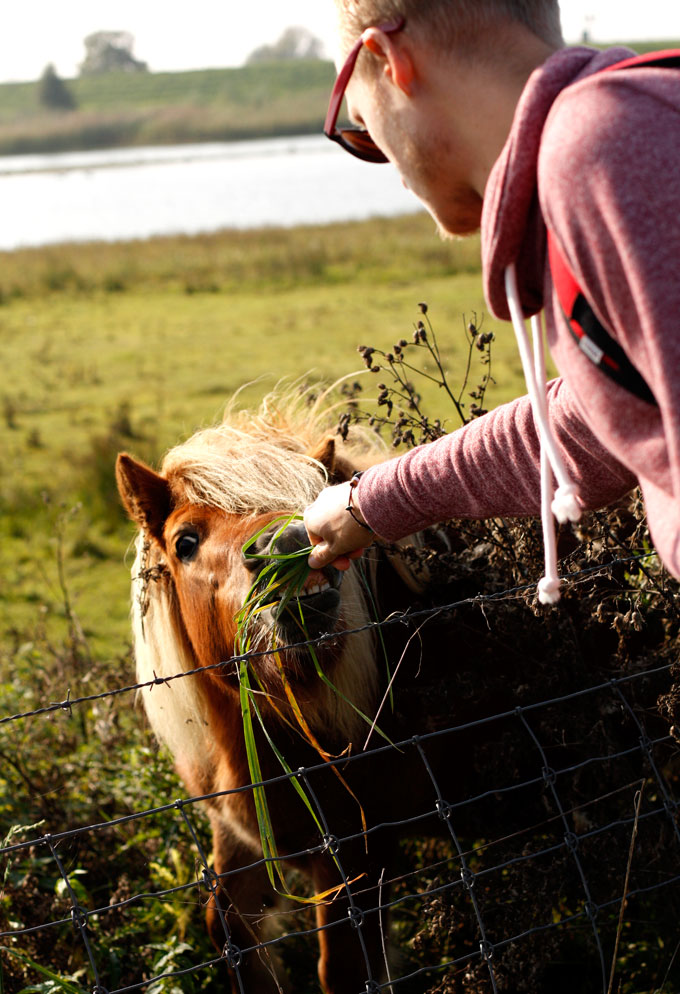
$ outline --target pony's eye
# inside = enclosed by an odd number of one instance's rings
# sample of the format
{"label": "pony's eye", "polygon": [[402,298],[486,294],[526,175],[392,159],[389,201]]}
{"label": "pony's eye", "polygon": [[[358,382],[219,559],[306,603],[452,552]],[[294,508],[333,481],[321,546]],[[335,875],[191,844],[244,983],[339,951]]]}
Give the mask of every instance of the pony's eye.
{"label": "pony's eye", "polygon": [[179,536],[175,543],[175,552],[177,556],[181,561],[186,562],[190,561],[193,557],[199,545],[199,538],[197,534],[193,532],[186,532]]}

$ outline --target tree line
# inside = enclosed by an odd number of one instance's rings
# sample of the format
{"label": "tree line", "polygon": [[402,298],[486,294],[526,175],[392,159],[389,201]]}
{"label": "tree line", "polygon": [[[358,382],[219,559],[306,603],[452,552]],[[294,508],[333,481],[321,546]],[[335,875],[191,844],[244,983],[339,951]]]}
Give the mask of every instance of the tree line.
{"label": "tree line", "polygon": [[[83,76],[119,72],[148,72],[148,64],[136,58],[133,53],[135,37],[128,31],[97,31],[84,38],[85,57],[79,66],[79,74]],[[287,27],[276,42],[258,47],[245,59],[247,64],[298,59],[321,59],[323,55],[323,43],[306,28],[297,26]],[[61,111],[75,110],[77,104],[74,94],[65,81],[58,76],[54,63],[46,65],[39,82],[38,97],[39,104],[48,110]]]}

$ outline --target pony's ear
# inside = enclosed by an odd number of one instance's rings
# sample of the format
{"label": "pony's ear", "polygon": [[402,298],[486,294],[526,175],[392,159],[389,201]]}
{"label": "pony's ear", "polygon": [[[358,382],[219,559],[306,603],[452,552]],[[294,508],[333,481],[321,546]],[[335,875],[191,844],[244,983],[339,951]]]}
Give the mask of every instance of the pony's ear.
{"label": "pony's ear", "polygon": [[333,436],[329,436],[308,452],[309,457],[321,463],[328,471],[329,475],[333,473],[334,465],[336,459],[335,442]]}
{"label": "pony's ear", "polygon": [[330,484],[334,484],[349,480],[352,476],[356,468],[345,458],[337,453],[335,442],[333,436],[329,436],[315,448],[308,453],[310,457],[321,463],[327,470]]}
{"label": "pony's ear", "polygon": [[158,543],[162,541],[163,527],[172,509],[172,495],[168,481],[142,462],[136,460],[126,453],[119,453],[116,464],[116,480],[122,502],[130,518],[151,535]]}

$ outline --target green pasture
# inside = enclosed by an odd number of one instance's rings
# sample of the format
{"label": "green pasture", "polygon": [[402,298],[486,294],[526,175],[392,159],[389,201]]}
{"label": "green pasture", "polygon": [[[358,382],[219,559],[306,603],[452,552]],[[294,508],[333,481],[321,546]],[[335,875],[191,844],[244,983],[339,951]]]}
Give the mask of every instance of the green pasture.
{"label": "green pasture", "polygon": [[[103,111],[113,108],[147,108],[171,103],[218,104],[238,103],[245,107],[256,108],[271,98],[274,92],[283,91],[287,97],[299,96],[332,83],[334,76],[333,64],[319,59],[263,63],[235,68],[221,68],[176,72],[123,72],[88,75],[64,80],[75,96],[79,108],[85,111]],[[6,121],[35,112],[38,106],[38,81],[0,84],[0,120]]]}
{"label": "green pasture", "polygon": [[210,69],[172,73],[117,73],[80,77],[66,82],[77,104],[74,111],[48,112],[39,103],[37,82],[0,84],[0,154],[199,141],[219,141],[321,131],[329,93],[334,77],[334,67],[329,61],[303,60],[296,62],[275,62],[229,69]]}

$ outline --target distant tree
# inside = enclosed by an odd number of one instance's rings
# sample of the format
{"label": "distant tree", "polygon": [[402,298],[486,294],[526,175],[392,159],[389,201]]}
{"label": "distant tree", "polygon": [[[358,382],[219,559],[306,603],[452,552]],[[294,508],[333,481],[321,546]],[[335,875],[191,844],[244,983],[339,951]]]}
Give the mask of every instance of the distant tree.
{"label": "distant tree", "polygon": [[84,39],[86,54],[84,61],[80,64],[79,69],[81,75],[91,75],[112,72],[148,72],[148,64],[138,60],[132,54],[134,39],[131,33],[124,31],[99,31],[91,34]]}
{"label": "distant tree", "polygon": [[46,67],[39,80],[38,99],[41,105],[51,110],[67,110],[74,109],[77,103],[71,91],[57,74],[54,65],[50,63]]}
{"label": "distant tree", "polygon": [[261,46],[254,50],[246,60],[247,64],[269,61],[284,61],[298,59],[319,59],[323,57],[323,43],[306,28],[297,25],[286,28],[276,43]]}

